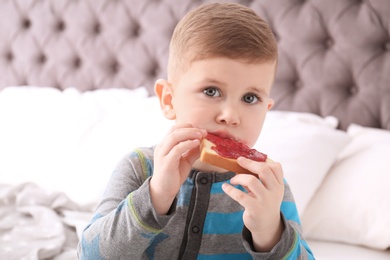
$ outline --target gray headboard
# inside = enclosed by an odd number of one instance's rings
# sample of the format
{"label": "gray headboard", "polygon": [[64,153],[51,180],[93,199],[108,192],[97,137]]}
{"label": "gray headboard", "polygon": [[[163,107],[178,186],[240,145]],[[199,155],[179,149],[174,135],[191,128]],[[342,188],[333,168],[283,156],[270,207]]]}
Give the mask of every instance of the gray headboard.
{"label": "gray headboard", "polygon": [[[2,0],[0,4],[0,89],[12,85],[50,86],[61,89],[75,87],[83,91],[112,87],[131,88],[146,86],[153,95],[153,85],[157,78],[166,77],[166,68],[169,40],[176,23],[190,9],[202,3],[212,1],[136,0]],[[245,0],[229,2],[238,2],[251,7],[270,24],[277,38],[280,51],[280,61],[272,96],[277,101],[274,109],[293,111],[312,112],[323,116],[332,114],[341,120],[340,128],[345,129],[351,122],[378,128],[390,129],[390,0],[384,0]]]}

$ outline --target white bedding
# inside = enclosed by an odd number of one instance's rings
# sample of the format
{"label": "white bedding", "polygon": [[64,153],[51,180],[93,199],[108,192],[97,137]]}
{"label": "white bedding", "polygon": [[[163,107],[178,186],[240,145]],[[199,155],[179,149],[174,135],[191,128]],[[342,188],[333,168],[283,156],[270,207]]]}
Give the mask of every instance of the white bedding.
{"label": "white bedding", "polygon": [[[121,157],[136,146],[148,146],[156,144],[172,124],[162,117],[156,97],[148,97],[145,88],[135,90],[115,89],[81,93],[74,89],[68,89],[63,92],[52,88],[22,87],[9,87],[0,92],[0,255],[0,259],[20,259],[24,256],[33,259],[58,256],[54,259],[76,259],[75,248],[79,234],[90,218],[92,210],[96,206],[114,167]],[[332,117],[323,118],[310,114],[271,111],[267,117],[261,137],[255,148],[267,153],[272,159],[282,162],[286,178],[292,188],[302,220],[305,234],[308,238],[317,259],[390,259],[390,251],[383,251],[390,246],[390,194],[386,184],[390,183],[389,160],[382,155],[390,152],[390,131],[369,129],[354,125],[346,132],[336,130],[337,119]],[[368,163],[360,158],[372,158]],[[38,229],[40,238],[36,237]]]}
{"label": "white bedding", "polygon": [[315,254],[316,260],[390,260],[390,251],[375,250],[370,248],[335,242],[322,241],[309,239],[308,242],[311,248]]}
{"label": "white bedding", "polygon": [[11,185],[0,184],[0,259],[8,260],[35,259],[47,259],[66,260],[77,259],[77,253],[76,249],[79,238],[81,232],[92,216],[92,208],[81,206],[77,203],[69,199],[64,192],[59,192],[49,191],[32,183],[21,183],[23,184]]}

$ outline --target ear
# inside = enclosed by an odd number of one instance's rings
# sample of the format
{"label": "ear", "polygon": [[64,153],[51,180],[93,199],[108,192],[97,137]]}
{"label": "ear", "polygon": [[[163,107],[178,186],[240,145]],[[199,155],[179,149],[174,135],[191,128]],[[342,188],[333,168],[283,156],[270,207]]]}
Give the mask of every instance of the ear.
{"label": "ear", "polygon": [[268,109],[269,110],[273,107],[274,103],[274,100],[271,98],[269,98]]}
{"label": "ear", "polygon": [[173,90],[171,85],[168,81],[163,79],[160,79],[156,81],[154,88],[156,96],[159,98],[160,106],[161,110],[163,114],[167,119],[172,120],[176,119],[176,116],[172,101],[173,99]]}

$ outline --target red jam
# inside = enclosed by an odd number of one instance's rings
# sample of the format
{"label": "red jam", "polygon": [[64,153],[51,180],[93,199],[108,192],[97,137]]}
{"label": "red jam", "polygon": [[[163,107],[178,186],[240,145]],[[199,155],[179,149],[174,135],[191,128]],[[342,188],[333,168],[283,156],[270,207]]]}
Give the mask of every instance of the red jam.
{"label": "red jam", "polygon": [[233,159],[237,159],[240,156],[242,156],[255,161],[263,162],[267,160],[267,155],[249,147],[248,146],[233,139],[228,137],[227,138],[219,136],[214,134],[209,133],[205,138],[216,145],[211,148],[217,152],[220,156]]}

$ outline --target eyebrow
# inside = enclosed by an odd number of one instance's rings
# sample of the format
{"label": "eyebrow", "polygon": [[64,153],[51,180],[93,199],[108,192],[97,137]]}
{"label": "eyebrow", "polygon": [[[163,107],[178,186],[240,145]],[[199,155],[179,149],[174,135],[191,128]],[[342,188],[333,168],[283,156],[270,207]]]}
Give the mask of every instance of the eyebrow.
{"label": "eyebrow", "polygon": [[227,85],[227,83],[223,82],[213,79],[209,78],[205,78],[198,82],[198,84],[207,84],[205,83],[210,84]]}
{"label": "eyebrow", "polygon": [[257,92],[256,93],[268,96],[268,95],[264,89],[251,86],[250,88],[249,86],[249,90],[253,92]]}

